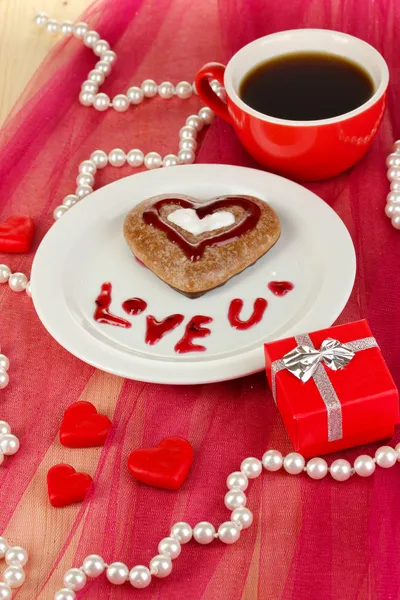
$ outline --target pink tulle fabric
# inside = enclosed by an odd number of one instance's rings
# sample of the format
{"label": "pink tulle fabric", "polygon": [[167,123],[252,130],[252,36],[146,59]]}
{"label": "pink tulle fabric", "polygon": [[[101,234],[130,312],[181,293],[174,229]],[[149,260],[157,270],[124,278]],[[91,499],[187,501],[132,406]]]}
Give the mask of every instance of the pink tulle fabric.
{"label": "pink tulle fabric", "polygon": [[[28,296],[12,294],[6,285],[0,287],[0,343],[11,361],[10,386],[1,393],[0,418],[10,421],[21,442],[21,451],[0,468],[0,532],[12,532],[14,543],[27,544],[31,552],[27,583],[18,593],[18,598],[50,598],[61,585],[63,569],[80,565],[85,555],[98,552],[109,562],[120,559],[129,565],[146,564],[157,552],[157,544],[174,522],[208,520],[216,524],[229,518],[223,503],[226,476],[247,456],[259,456],[271,446],[287,452],[291,447],[263,374],[228,383],[188,387],[148,385],[100,374],[59,347],[41,326]],[[384,161],[400,128],[400,39],[395,28],[400,19],[398,0],[213,0],[107,0],[93,5],[82,18],[117,50],[118,62],[102,90],[113,95],[149,77],[159,81],[191,80],[203,63],[212,60],[225,61],[243,45],[260,36],[280,30],[305,27],[323,27],[348,32],[373,44],[386,57],[391,73],[388,110],[377,139],[368,155],[351,171],[335,179],[309,186],[339,213],[349,229],[357,251],[358,273],[354,291],[340,320],[367,317],[395,379],[400,384],[400,322],[397,317],[400,295],[400,232],[394,230],[383,212],[388,187]],[[254,524],[234,546],[187,544],[176,562],[171,576],[138,593],[129,586],[113,587],[103,577],[93,581],[78,595],[78,599],[126,599],[140,595],[142,599],[241,600],[386,600],[398,598],[400,586],[399,520],[400,469],[379,470],[369,479],[354,478],[343,484],[278,474],[265,474],[251,485],[247,504],[254,513]],[[78,166],[95,149],[134,148],[165,153],[176,151],[177,134],[187,115],[200,108],[199,98],[148,101],[124,114],[100,113],[78,105],[79,86],[95,63],[92,52],[75,39],[60,41],[31,81],[9,117],[0,137],[0,220],[14,214],[29,213],[37,223],[36,246],[29,255],[0,257],[16,271],[29,272],[35,249],[52,223],[52,211],[73,188]],[[169,434],[189,438],[197,454],[191,474],[180,492],[166,492],[136,484],[126,468],[127,455],[138,445],[152,445]],[[56,439],[65,407],[79,399],[89,399],[113,417],[113,432],[102,450],[65,452]],[[61,510],[49,509],[45,484],[46,468],[63,460],[94,474],[94,490],[82,505]],[[202,139],[197,161],[256,166],[239,144],[230,126],[217,119]],[[99,186],[131,173],[129,167],[101,170],[97,182]],[[352,461],[361,449],[353,449],[340,454]],[[373,454],[376,443],[364,449]]]}

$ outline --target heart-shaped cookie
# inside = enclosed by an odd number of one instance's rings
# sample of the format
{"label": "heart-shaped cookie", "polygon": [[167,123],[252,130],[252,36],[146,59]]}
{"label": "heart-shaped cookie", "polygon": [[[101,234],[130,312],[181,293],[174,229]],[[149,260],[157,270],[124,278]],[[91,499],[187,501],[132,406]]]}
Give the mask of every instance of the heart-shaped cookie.
{"label": "heart-shaped cookie", "polygon": [[190,297],[197,297],[222,284],[255,262],[273,246],[280,234],[280,225],[278,216],[266,202],[251,196],[226,196],[204,201],[181,195],[162,195],[141,202],[126,217],[124,225],[125,238],[134,255],[160,278],[178,291]]}
{"label": "heart-shaped cookie", "polygon": [[76,472],[74,468],[67,464],[59,464],[54,466],[48,471],[47,478],[48,493],[50,501],[53,507],[63,507],[75,503],[80,502],[84,500],[92,483],[92,479],[88,474]]}
{"label": "heart-shaped cookie", "polygon": [[98,414],[94,405],[85,401],[79,401],[74,403],[66,410],[60,430],[60,440],[62,445],[71,448],[77,448],[94,447],[103,445],[106,439],[111,426],[111,421],[106,415]]}
{"label": "heart-shaped cookie", "polygon": [[140,482],[159,488],[171,490],[179,489],[182,485],[186,478],[194,458],[194,453],[192,447],[188,441],[182,438],[176,437],[170,437],[162,440],[156,448],[144,448],[138,449],[132,452],[128,459],[128,467],[133,476]]}
{"label": "heart-shaped cookie", "polygon": [[21,253],[28,252],[32,243],[34,232],[34,222],[32,218],[25,216],[11,216],[4,223],[0,224],[0,252],[11,253]]}

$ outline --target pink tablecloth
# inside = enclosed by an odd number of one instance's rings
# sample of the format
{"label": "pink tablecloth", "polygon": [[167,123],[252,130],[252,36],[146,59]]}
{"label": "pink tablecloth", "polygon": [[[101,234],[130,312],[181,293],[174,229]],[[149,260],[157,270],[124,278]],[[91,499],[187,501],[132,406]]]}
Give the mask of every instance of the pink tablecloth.
{"label": "pink tablecloth", "polygon": [[[63,571],[90,553],[101,553],[108,562],[119,559],[129,564],[146,563],[156,552],[157,544],[176,520],[221,522],[229,516],[223,504],[226,477],[248,455],[260,456],[270,446],[289,451],[290,444],[262,374],[226,384],[182,388],[158,386],[126,381],[96,371],[63,351],[43,329],[27,296],[14,294],[4,285],[0,287],[0,343],[11,361],[10,386],[1,393],[0,417],[10,422],[21,441],[21,451],[0,466],[0,529],[12,542],[26,546],[31,554],[26,584],[17,597],[50,599],[61,584]],[[239,47],[257,37],[277,30],[301,27],[327,27],[355,34],[376,46],[389,62],[392,80],[387,114],[373,150],[349,173],[331,181],[311,186],[338,212],[350,230],[358,254],[358,278],[343,319],[368,318],[396,380],[400,383],[400,322],[397,317],[400,294],[399,266],[400,236],[383,214],[387,185],[384,160],[399,129],[400,43],[396,28],[400,15],[398,0],[294,0],[285,3],[271,0],[196,0],[109,0],[93,6],[84,17],[118,52],[119,60],[103,91],[114,94],[150,76],[158,81],[190,79],[206,60],[227,60]],[[140,598],[236,600],[386,600],[399,598],[400,581],[399,520],[400,468],[379,471],[369,479],[354,478],[345,484],[267,473],[251,486],[248,501],[256,522],[231,548],[216,542],[208,547],[189,544],[175,563],[172,576],[138,593],[128,586],[113,587],[102,578],[93,582],[78,598]],[[99,113],[78,105],[79,86],[94,63],[93,54],[74,39],[60,42],[29,85],[2,131],[0,154],[0,217],[29,212],[37,222],[36,246],[52,222],[51,212],[73,188],[78,166],[95,148],[135,147],[167,153],[176,150],[177,131],[188,114],[199,107],[199,99],[146,102],[125,114]],[[136,484],[127,471],[126,460],[131,448],[154,444],[167,435],[183,435],[192,442],[197,456],[189,479],[179,492],[159,491]],[[77,399],[89,400],[114,419],[112,434],[103,449],[69,450],[60,446],[57,435],[64,408]],[[94,475],[95,491],[83,504],[60,510],[50,508],[44,479],[49,466],[64,461]],[[227,125],[217,120],[204,136],[197,161],[253,165]],[[0,258],[15,270],[29,272],[33,254]],[[100,185],[131,172],[127,168],[105,169],[100,175]],[[352,460],[360,450],[351,450],[341,455]]]}

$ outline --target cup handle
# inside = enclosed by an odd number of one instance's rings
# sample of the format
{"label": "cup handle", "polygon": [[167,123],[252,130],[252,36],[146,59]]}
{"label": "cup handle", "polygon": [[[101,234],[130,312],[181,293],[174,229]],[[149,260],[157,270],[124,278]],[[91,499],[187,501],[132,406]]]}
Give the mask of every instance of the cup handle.
{"label": "cup handle", "polygon": [[210,62],[202,67],[196,76],[195,81],[197,92],[201,99],[220,117],[232,125],[232,120],[228,111],[227,104],[215,94],[210,85],[210,79],[215,79],[222,85],[224,85],[224,73],[226,67],[222,64],[215,62]]}

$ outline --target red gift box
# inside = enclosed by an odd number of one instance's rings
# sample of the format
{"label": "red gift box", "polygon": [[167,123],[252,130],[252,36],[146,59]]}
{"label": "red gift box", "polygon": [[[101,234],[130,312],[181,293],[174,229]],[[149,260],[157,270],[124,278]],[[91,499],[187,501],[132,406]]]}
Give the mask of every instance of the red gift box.
{"label": "red gift box", "polygon": [[[305,383],[286,368],[282,358],[296,348],[307,343],[301,335],[265,344],[266,372],[272,390],[275,386],[275,400],[294,448],[306,457],[320,455],[390,437],[394,435],[394,427],[399,421],[399,410],[398,391],[379,348],[376,344],[366,319],[356,322],[329,328],[308,334],[308,339],[314,347],[314,351],[309,348],[296,350],[295,362],[299,351],[306,363],[309,358],[303,353],[319,351],[325,347],[327,339],[331,338],[355,350],[354,355],[344,367],[334,371],[329,365],[329,356],[326,361],[319,352],[318,368],[324,372],[316,372]],[[369,340],[364,345],[368,349],[359,349],[362,344],[356,340]]]}

